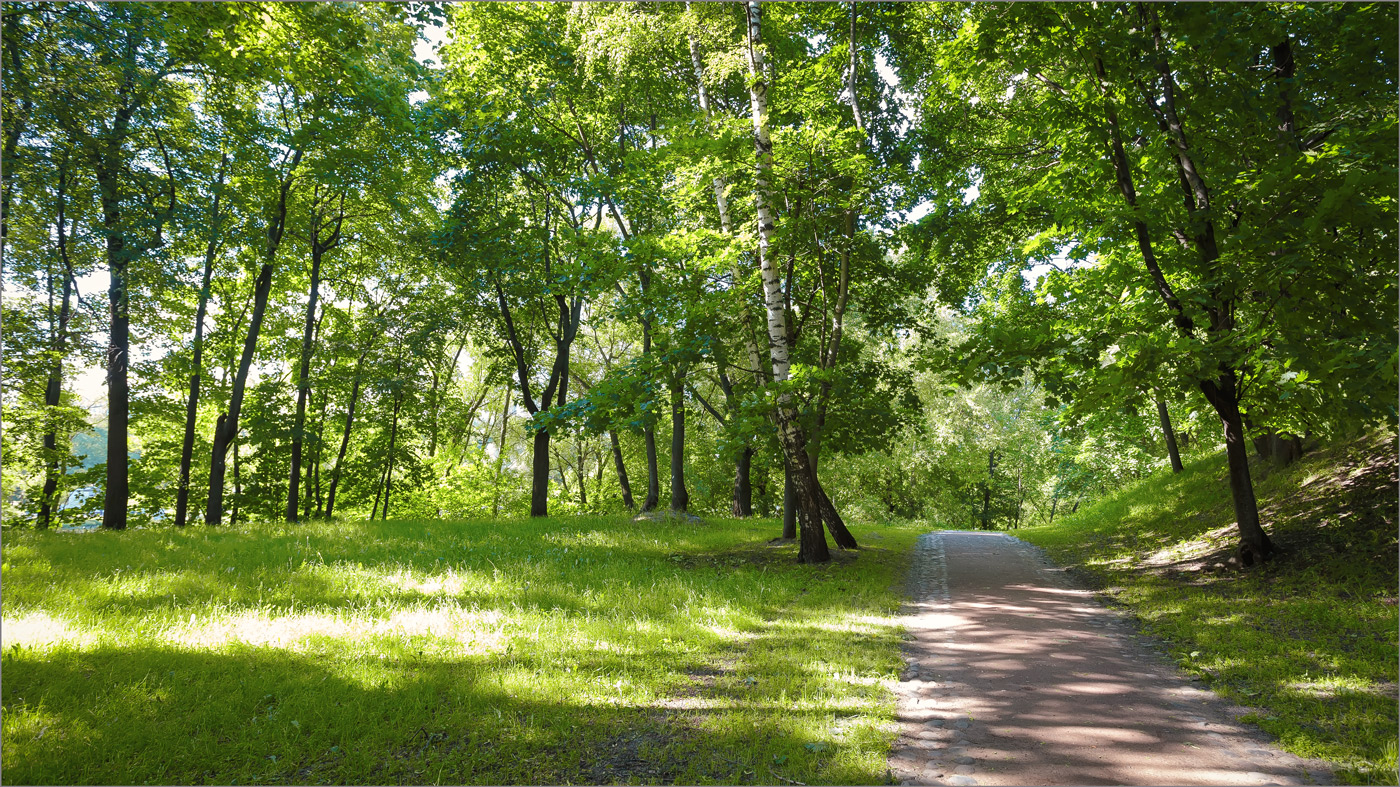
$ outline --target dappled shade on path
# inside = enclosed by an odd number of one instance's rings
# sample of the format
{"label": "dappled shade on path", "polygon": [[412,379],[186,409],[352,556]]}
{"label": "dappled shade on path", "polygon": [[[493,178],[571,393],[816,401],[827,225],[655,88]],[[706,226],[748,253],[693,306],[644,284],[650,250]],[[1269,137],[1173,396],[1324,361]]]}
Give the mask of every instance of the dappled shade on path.
{"label": "dappled shade on path", "polygon": [[905,650],[909,666],[900,678],[899,711],[902,733],[891,755],[891,772],[906,783],[1011,785],[1092,784],[1323,784],[1331,778],[1324,766],[1278,751],[1259,731],[1236,722],[1227,704],[1183,677],[1120,616],[1103,607],[1027,544],[999,533],[947,532],[924,535],[916,552],[906,624],[913,635]]}

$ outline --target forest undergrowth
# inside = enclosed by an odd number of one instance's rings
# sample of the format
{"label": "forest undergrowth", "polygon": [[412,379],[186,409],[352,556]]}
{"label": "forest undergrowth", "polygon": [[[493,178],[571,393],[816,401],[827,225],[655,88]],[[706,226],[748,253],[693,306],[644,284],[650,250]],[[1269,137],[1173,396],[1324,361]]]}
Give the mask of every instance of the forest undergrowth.
{"label": "forest undergrowth", "polygon": [[890,686],[900,665],[897,612],[916,525],[863,527],[863,548],[816,567],[796,564],[793,543],[769,543],[781,526],[770,520],[716,520],[705,524],[635,523],[621,517],[461,522],[406,521],[141,529],[118,533],[6,532],[3,554],[3,768],[8,782],[86,784],[453,783],[884,783],[894,710]]}
{"label": "forest undergrowth", "polygon": [[1178,475],[1154,475],[1054,524],[1020,530],[1019,536],[1046,549],[1056,561],[1076,568],[1109,598],[1133,611],[1148,632],[1162,639],[1182,669],[1201,678],[1216,692],[1251,711],[1242,716],[1278,738],[1281,746],[1296,755],[1328,760],[1344,784],[1396,784],[1397,694],[1397,459],[1393,432],[1326,447],[1281,470],[1262,463],[1254,465],[1262,518],[1281,554],[1262,568],[1240,569],[1231,560],[1236,537],[1222,455],[1200,457]]}

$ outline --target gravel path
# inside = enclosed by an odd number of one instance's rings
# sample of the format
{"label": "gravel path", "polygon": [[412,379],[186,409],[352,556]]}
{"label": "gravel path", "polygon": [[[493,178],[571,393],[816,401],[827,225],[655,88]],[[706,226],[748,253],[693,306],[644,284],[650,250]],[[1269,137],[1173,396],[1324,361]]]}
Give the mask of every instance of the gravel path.
{"label": "gravel path", "polygon": [[898,688],[898,713],[902,729],[888,760],[894,777],[905,784],[993,785],[1284,785],[1332,783],[1324,763],[1303,760],[1278,750],[1259,729],[1233,720],[1240,711],[1184,676],[1122,615],[1104,607],[1032,546],[1003,533],[944,531],[921,535],[912,568],[905,624],[913,638],[905,647],[906,668]]}

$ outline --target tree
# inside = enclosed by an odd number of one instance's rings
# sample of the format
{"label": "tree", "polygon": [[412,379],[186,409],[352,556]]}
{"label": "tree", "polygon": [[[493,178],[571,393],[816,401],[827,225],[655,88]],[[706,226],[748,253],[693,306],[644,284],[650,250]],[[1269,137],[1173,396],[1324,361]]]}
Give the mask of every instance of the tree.
{"label": "tree", "polygon": [[[1393,107],[1375,98],[1389,91],[1368,73],[1317,67],[1299,84],[1286,77],[1285,52],[1297,61],[1309,42],[1345,40],[1382,63],[1394,62],[1393,47],[1376,35],[1376,17],[1363,11],[1313,16],[1262,5],[1227,21],[1221,7],[1104,6],[1022,9],[1004,15],[972,10],[956,20],[963,33],[944,38],[936,75],[931,60],[919,61],[940,89],[928,93],[929,118],[952,112],[975,94],[978,122],[962,128],[995,141],[990,154],[964,159],[981,180],[977,202],[996,207],[976,219],[1020,240],[1010,244],[985,243],[978,264],[994,255],[1003,271],[1035,257],[1015,250],[1024,243],[1044,259],[1061,246],[1086,266],[1042,279],[1046,301],[1064,303],[1064,282],[1085,274],[1106,278],[1119,301],[1097,295],[1083,305],[1100,320],[1127,307],[1148,330],[1119,339],[1117,358],[1131,364],[1149,347],[1180,377],[1170,383],[1198,389],[1215,410],[1223,427],[1244,563],[1268,559],[1273,547],[1259,524],[1244,445],[1246,412],[1287,391],[1298,416],[1296,378],[1329,373],[1337,409],[1365,419],[1383,412],[1366,377],[1332,365],[1337,357],[1379,357],[1393,341],[1369,315],[1389,285],[1374,281],[1370,295],[1351,289],[1361,280],[1355,261],[1374,258],[1374,247],[1394,244],[1377,222],[1386,212],[1379,183],[1349,172],[1394,124]],[[1352,313],[1331,306],[1331,294],[1352,291],[1360,307]],[[1350,196],[1363,208],[1345,218],[1330,206]],[[1363,241],[1345,254],[1330,256],[1341,238]],[[1310,341],[1340,355],[1314,356],[1302,347]],[[1305,293],[1304,280],[1327,294],[1325,303]],[[949,14],[925,20],[945,32]],[[1330,44],[1316,48],[1319,66],[1330,57]],[[1353,350],[1331,344],[1345,332]],[[1061,199],[1066,191],[1089,196],[1073,201]],[[1312,423],[1325,419],[1322,410],[1312,410]],[[1297,113],[1306,103],[1309,120],[1300,121]]]}

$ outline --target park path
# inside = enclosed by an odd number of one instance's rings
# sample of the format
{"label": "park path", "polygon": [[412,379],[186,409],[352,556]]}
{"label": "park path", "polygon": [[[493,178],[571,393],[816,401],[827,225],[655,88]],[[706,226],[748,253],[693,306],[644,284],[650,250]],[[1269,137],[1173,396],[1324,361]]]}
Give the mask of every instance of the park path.
{"label": "park path", "polygon": [[1331,774],[1321,762],[1301,760],[1274,747],[1260,730],[1233,720],[1238,710],[1181,674],[1125,616],[1104,607],[1034,547],[1003,533],[942,531],[922,535],[916,549],[904,622],[912,638],[905,646],[906,667],[897,691],[901,732],[890,755],[890,771],[900,783],[967,785],[1282,785],[1331,783]]}

